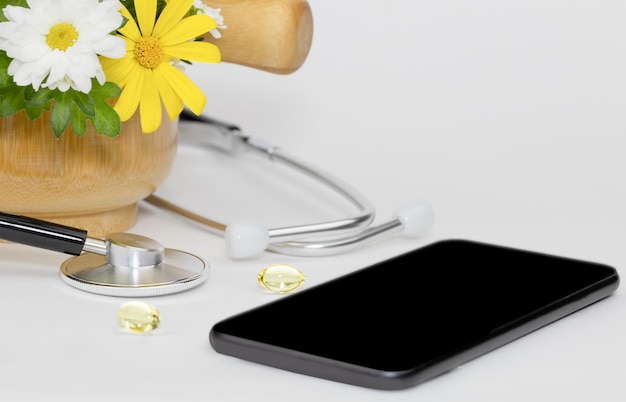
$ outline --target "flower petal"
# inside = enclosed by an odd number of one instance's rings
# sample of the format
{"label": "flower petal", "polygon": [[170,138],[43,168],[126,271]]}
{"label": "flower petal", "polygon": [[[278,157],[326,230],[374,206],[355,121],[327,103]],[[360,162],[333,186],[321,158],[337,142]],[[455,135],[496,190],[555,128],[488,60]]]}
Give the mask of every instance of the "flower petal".
{"label": "flower petal", "polygon": [[204,34],[217,26],[214,19],[206,15],[199,14],[184,19],[169,30],[158,37],[164,45],[168,45],[185,42]]}
{"label": "flower petal", "polygon": [[136,68],[132,73],[128,74],[128,79],[114,107],[115,111],[119,114],[121,121],[127,121],[135,112],[140,102],[144,85],[144,69],[137,65]]}
{"label": "flower petal", "polygon": [[198,115],[202,112],[206,103],[206,98],[202,90],[195,85],[187,76],[174,67],[163,62],[158,68],[162,69],[161,76],[178,95],[191,111]]}
{"label": "flower petal", "polygon": [[145,70],[143,75],[144,77],[143,90],[141,95],[140,108],[140,118],[142,130],[145,133],[152,133],[158,129],[161,123],[162,117],[162,107],[154,75],[152,70]]}
{"label": "flower petal", "polygon": [[165,48],[165,53],[170,56],[183,60],[211,63],[220,63],[221,59],[221,55],[218,47],[212,43],[195,41],[197,42],[186,42]]}
{"label": "flower petal", "polygon": [[103,57],[100,58],[101,65],[105,73],[107,80],[113,82],[122,88],[125,86],[131,76],[136,75],[141,73],[133,70],[139,69],[140,67],[136,62],[132,53],[128,53],[122,58],[118,59],[114,59]]}
{"label": "flower petal", "polygon": [[95,53],[105,56],[113,58],[118,58],[124,56],[126,52],[126,46],[121,36],[109,35],[104,38],[92,44],[92,47]]}
{"label": "flower petal", "polygon": [[159,37],[174,28],[189,10],[194,0],[169,0],[161,13],[152,33],[154,37]]}
{"label": "flower petal", "polygon": [[132,40],[136,42],[141,36],[141,33],[138,26],[134,19],[131,15],[129,11],[122,5],[121,13],[127,20],[126,24],[123,27],[119,29],[119,33]]}
{"label": "flower petal", "polygon": [[162,74],[163,69],[158,68],[153,70],[155,77],[155,81],[161,100],[163,103],[170,119],[172,120],[179,116],[185,106],[182,100],[169,84],[166,79]]}
{"label": "flower petal", "polygon": [[143,36],[152,36],[152,34],[155,22],[157,9],[157,0],[134,0],[138,24],[141,32]]}

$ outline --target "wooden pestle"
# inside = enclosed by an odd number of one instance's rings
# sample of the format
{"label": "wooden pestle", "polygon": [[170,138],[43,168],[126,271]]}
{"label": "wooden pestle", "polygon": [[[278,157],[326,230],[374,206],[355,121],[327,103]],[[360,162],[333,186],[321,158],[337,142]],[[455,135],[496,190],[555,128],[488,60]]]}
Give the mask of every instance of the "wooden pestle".
{"label": "wooden pestle", "polygon": [[203,0],[209,7],[221,9],[221,14],[224,18],[225,29],[220,29],[221,38],[215,39],[209,34],[204,35],[204,39],[217,45],[220,49],[222,56],[222,61],[237,64],[278,74],[289,74],[300,68],[307,56],[311,45],[313,32],[313,23],[311,10],[306,0]]}

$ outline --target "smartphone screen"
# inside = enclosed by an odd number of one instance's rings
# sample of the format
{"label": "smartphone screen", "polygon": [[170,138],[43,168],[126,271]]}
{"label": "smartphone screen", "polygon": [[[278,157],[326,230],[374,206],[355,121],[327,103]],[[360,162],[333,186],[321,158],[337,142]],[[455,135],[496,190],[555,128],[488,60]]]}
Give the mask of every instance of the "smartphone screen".
{"label": "smartphone screen", "polygon": [[[446,240],[437,242],[250,310],[216,323],[210,331],[210,342],[217,352],[294,372],[365,387],[380,389],[402,389],[421,383],[608,296],[619,287],[619,278],[615,269],[606,265],[465,240]],[[291,325],[283,325],[286,316]]]}

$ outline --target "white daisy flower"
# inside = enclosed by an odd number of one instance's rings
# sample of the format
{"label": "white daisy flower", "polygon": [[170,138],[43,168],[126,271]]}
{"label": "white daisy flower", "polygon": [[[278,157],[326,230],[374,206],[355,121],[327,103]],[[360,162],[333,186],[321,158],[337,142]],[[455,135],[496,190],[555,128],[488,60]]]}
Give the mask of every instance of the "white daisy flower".
{"label": "white daisy flower", "polygon": [[12,60],[8,68],[8,72],[19,86],[32,85],[35,90],[44,87],[64,92],[71,88],[80,92],[89,93],[91,89],[91,80],[95,77],[101,85],[107,82],[97,55],[113,58],[123,57],[126,52],[125,40],[110,34],[122,25],[123,19],[120,13],[121,3],[117,0],[27,0],[28,8],[16,6],[8,6],[3,9],[4,14],[8,21],[0,23],[0,49],[5,51]]}
{"label": "white daisy flower", "polygon": [[[199,10],[198,13],[203,13],[211,17],[216,21],[218,28],[222,29],[226,29],[228,27],[224,23],[224,19],[221,15],[221,8],[213,8],[208,6],[204,4],[202,0],[194,0],[193,6]],[[216,28],[208,32],[216,39],[221,38],[221,34],[217,28]]]}

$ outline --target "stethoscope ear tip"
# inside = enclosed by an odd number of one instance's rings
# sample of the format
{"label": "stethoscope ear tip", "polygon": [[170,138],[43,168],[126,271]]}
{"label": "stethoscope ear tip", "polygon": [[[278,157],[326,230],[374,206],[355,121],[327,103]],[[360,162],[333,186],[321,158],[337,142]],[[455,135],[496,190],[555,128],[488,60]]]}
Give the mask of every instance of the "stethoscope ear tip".
{"label": "stethoscope ear tip", "polygon": [[403,234],[408,237],[417,237],[422,236],[430,230],[434,224],[434,210],[430,203],[420,200],[408,204],[398,209],[393,216],[403,224]]}
{"label": "stethoscope ear tip", "polygon": [[265,250],[269,244],[269,232],[266,226],[254,222],[240,221],[231,223],[226,227],[225,234],[226,245],[228,256],[233,259],[247,259],[255,257]]}

